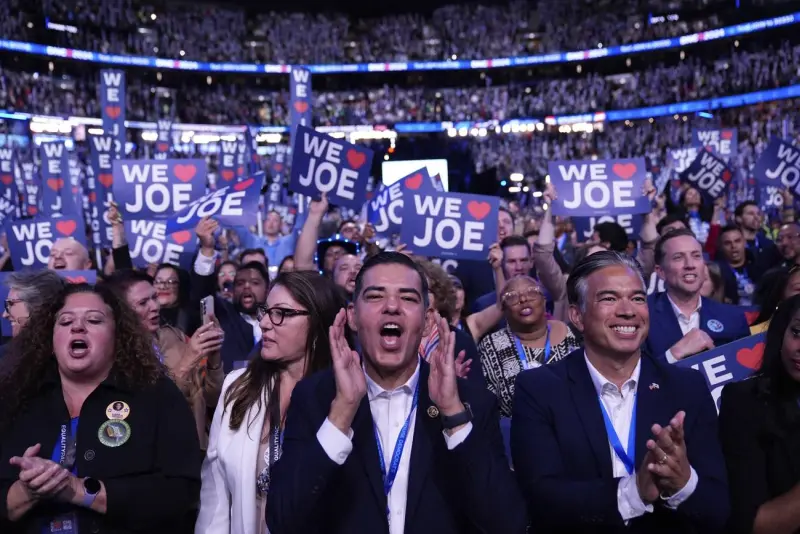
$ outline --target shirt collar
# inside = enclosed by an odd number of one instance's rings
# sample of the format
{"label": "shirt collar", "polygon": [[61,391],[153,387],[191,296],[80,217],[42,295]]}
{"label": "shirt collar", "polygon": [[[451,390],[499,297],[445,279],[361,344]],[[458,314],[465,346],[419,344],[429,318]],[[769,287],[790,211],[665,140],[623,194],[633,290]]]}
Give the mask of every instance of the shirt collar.
{"label": "shirt collar", "polygon": [[413,394],[419,380],[420,370],[420,359],[418,358],[416,369],[407,382],[392,391],[387,391],[379,385],[365,372],[368,399],[370,402],[382,395],[391,396],[396,391],[404,392],[410,395]]}
{"label": "shirt collar", "polygon": [[[593,385],[598,396],[601,396],[603,392],[609,388],[609,385],[616,390],[617,386],[605,378],[591,363],[584,352],[584,357]],[[633,391],[637,386],[641,369],[641,357],[639,360],[629,379],[623,384],[622,390],[629,386]]]}
{"label": "shirt collar", "polygon": [[666,294],[668,300],[671,305],[676,317],[685,317],[688,319],[695,313],[699,312],[702,307],[702,299],[703,301],[702,295],[698,300],[697,306],[690,316],[685,316],[683,313],[674,302],[668,294]]}

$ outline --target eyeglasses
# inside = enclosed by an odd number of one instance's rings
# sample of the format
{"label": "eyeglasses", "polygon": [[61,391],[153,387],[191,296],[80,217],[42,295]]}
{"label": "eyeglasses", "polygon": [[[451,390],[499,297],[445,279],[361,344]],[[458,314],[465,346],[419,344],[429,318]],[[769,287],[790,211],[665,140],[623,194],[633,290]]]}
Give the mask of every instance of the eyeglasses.
{"label": "eyeglasses", "polygon": [[304,310],[300,310],[276,307],[270,308],[264,305],[258,307],[258,312],[257,317],[260,322],[265,316],[269,316],[270,321],[274,326],[278,326],[282,325],[286,317],[309,316],[310,312]]}
{"label": "eyeglasses", "polygon": [[544,296],[540,288],[532,286],[520,291],[513,291],[505,293],[502,297],[504,303],[509,306],[513,306],[519,303],[522,298],[535,302],[542,300]]}
{"label": "eyeglasses", "polygon": [[163,280],[155,279],[153,285],[156,287],[173,287],[178,285],[180,280],[174,279]]}
{"label": "eyeglasses", "polygon": [[27,326],[26,325],[29,319],[29,316],[24,316],[16,317],[12,316],[14,315],[8,314],[8,321],[13,324],[17,324],[21,327]]}
{"label": "eyeglasses", "polygon": [[4,309],[6,313],[10,315],[11,314],[10,309],[12,307],[16,304],[23,302],[23,300],[21,299],[5,299],[4,304]]}

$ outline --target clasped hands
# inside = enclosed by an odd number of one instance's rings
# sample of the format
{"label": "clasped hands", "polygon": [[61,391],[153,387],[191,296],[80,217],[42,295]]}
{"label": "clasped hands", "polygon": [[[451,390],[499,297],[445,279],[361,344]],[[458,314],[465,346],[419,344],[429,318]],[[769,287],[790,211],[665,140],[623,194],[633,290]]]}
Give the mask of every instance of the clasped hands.
{"label": "clasped hands", "polygon": [[21,457],[17,456],[13,457],[9,460],[10,464],[20,468],[18,480],[21,484],[22,488],[32,501],[55,499],[61,502],[70,503],[81,490],[83,483],[68,470],[56,462],[37,456],[41,448],[40,443],[28,448]]}
{"label": "clasped hands", "polygon": [[686,445],[684,438],[684,428],[685,412],[679,411],[665,428],[655,423],[651,428],[653,438],[646,442],[647,451],[636,473],[637,486],[643,502],[647,504],[655,502],[661,494],[665,499],[675,494],[685,487],[691,478],[691,467],[688,459]]}

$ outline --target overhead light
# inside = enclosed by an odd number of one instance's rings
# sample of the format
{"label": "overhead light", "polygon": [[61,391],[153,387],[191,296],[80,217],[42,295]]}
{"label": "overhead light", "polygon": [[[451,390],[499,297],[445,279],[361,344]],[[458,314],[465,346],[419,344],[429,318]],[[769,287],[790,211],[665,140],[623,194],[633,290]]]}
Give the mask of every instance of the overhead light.
{"label": "overhead light", "polygon": [[87,130],[88,134],[93,135],[103,135],[104,132],[102,128],[88,128]]}
{"label": "overhead light", "polygon": [[152,14],[151,15],[151,20],[155,21],[157,19],[157,15],[154,13]]}
{"label": "overhead light", "polygon": [[527,193],[529,192],[529,185],[528,187],[527,185],[522,188],[522,192]]}
{"label": "overhead light", "polygon": [[521,187],[519,186],[510,186],[508,189],[509,193],[518,193],[521,191]]}
{"label": "overhead light", "polygon": [[522,173],[516,172],[515,173],[511,173],[509,177],[512,182],[521,182],[524,180],[524,176]]}
{"label": "overhead light", "polygon": [[532,194],[533,197],[538,198],[543,196],[543,193],[540,191],[534,191]]}

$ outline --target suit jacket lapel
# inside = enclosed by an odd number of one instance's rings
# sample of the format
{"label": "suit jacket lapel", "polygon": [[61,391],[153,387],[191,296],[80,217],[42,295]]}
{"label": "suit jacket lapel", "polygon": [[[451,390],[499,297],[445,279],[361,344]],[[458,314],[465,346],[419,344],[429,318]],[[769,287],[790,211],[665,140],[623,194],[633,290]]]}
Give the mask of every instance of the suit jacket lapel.
{"label": "suit jacket lapel", "polygon": [[409,466],[409,475],[405,521],[405,532],[413,531],[413,519],[422,495],[424,486],[432,467],[432,461],[436,439],[444,441],[441,424],[438,417],[434,418],[428,416],[427,411],[433,404],[429,396],[428,386],[429,366],[422,361],[420,368],[419,383],[419,402],[416,410],[414,431]]}
{"label": "suit jacket lapel", "polygon": [[[657,329],[664,332],[660,337],[668,341],[663,349],[665,354],[675,341],[669,343],[669,340],[678,340],[682,338],[683,334],[677,317],[668,297],[666,291],[656,296],[656,303],[657,313],[653,315],[659,319]],[[656,354],[653,356],[663,357],[663,354]],[[651,324],[651,329],[656,324]]]}
{"label": "suit jacket lapel", "polygon": [[661,375],[651,357],[642,356],[639,380],[637,385],[636,414],[635,465],[635,469],[639,469],[647,451],[646,444],[648,440],[653,438],[651,428],[654,423],[665,427],[675,413],[669,413],[671,403],[667,402],[668,388],[667,383],[661,383]]}
{"label": "suit jacket lapel", "polygon": [[599,405],[599,399],[587,367],[582,350],[579,357],[567,358],[567,370],[569,377],[572,382],[571,393],[578,415],[581,420],[589,442],[596,459],[602,477],[613,477],[610,448],[606,431]]}
{"label": "suit jacket lapel", "polygon": [[379,507],[381,511],[385,511],[387,502],[383,487],[383,482],[380,470],[380,460],[375,439],[374,423],[367,394],[362,400],[353,423],[353,450],[359,458]]}

